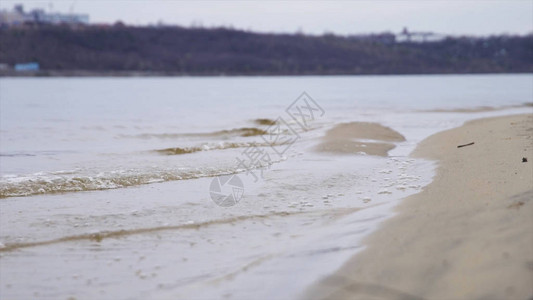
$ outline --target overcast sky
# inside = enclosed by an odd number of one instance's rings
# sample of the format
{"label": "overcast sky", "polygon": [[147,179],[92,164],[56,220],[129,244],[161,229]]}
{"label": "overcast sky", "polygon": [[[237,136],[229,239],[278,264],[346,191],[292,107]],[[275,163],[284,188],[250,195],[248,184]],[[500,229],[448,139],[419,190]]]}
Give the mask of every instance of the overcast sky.
{"label": "overcast sky", "polygon": [[0,0],[0,9],[11,9],[15,3],[23,4],[26,9],[39,8],[60,12],[88,13],[92,23],[112,23],[119,19],[128,24],[137,25],[156,24],[159,20],[165,23],[188,26],[194,23],[209,26],[231,25],[236,28],[265,32],[295,32],[300,30],[306,33],[319,34],[330,32],[341,34],[353,34],[388,31],[399,32],[404,26],[413,31],[429,31],[448,34],[484,35],[505,33],[522,34],[533,32],[533,0],[514,0],[494,1],[490,0],[444,1],[421,0],[417,1],[398,0],[392,1],[377,0],[371,1],[221,1],[136,0]]}

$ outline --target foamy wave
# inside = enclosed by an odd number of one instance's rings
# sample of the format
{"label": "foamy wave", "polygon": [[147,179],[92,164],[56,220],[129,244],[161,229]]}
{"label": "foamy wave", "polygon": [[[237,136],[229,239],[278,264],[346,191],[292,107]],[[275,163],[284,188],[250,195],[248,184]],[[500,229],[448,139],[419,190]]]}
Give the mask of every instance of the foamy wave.
{"label": "foamy wave", "polygon": [[0,198],[27,196],[41,194],[47,194],[67,192],[86,191],[113,189],[159,182],[191,179],[203,177],[209,177],[235,173],[236,169],[225,169],[205,168],[207,169],[173,170],[127,170],[104,172],[93,175],[82,175],[78,173],[70,172],[43,172],[27,175],[4,175],[0,180]]}
{"label": "foamy wave", "polygon": [[[23,175],[3,175],[0,179],[0,198],[15,197],[68,192],[89,191],[121,188],[146,184],[169,181],[193,179],[204,177],[211,177],[241,172],[245,170],[235,165],[211,167],[194,168],[162,169],[158,168],[121,170],[87,174],[87,171],[79,170],[65,170],[49,172],[40,172]],[[267,147],[272,145],[268,143],[236,142],[221,142],[217,143],[206,143],[198,146],[188,147],[180,147],[160,149],[151,151],[165,155],[176,155],[192,153],[200,151],[221,150],[234,148],[257,147]],[[256,167],[264,167],[277,161],[262,163]]]}
{"label": "foamy wave", "polygon": [[[85,173],[81,170],[65,170],[49,172],[39,172],[27,175],[13,175],[15,174],[3,175],[0,179],[0,198],[28,196],[43,194],[49,194],[69,192],[90,191],[123,188],[127,187],[161,182],[183,180],[232,174],[247,171],[236,164],[231,164],[226,166],[190,168],[164,169],[153,168],[149,169],[133,169],[103,172],[92,174]],[[285,159],[281,158],[278,160],[273,160],[269,162],[262,162],[254,167],[258,168],[268,167],[271,164]],[[168,155],[180,154],[178,148],[158,150]]]}

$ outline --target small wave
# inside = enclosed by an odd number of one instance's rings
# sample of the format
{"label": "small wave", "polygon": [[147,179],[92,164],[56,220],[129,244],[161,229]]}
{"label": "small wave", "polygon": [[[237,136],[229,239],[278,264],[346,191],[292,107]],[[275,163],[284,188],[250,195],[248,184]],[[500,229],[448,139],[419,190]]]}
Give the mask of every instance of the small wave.
{"label": "small wave", "polygon": [[[0,198],[29,196],[43,194],[50,194],[70,192],[89,191],[114,189],[161,182],[184,180],[224,175],[235,174],[246,170],[236,164],[231,164],[227,166],[186,168],[182,167],[175,169],[160,169],[156,168],[146,169],[132,169],[102,172],[95,174],[83,174],[81,170],[65,170],[49,172],[38,172],[33,174],[23,175],[17,175],[13,174],[3,175],[0,179]],[[168,155],[179,154],[184,151],[192,151],[191,149],[177,150],[182,148],[171,148],[169,149],[156,150]],[[275,160],[261,162],[255,168],[266,167],[283,159]],[[243,147],[251,145],[247,143],[239,144],[235,143],[228,147]],[[257,146],[265,146],[265,144],[260,144]]]}
{"label": "small wave", "polygon": [[257,119],[255,119],[254,122],[255,123],[259,125],[268,125],[268,126],[276,124],[276,121],[271,119],[261,118]]}
{"label": "small wave", "polygon": [[173,148],[167,148],[163,149],[155,150],[154,151],[160,154],[167,155],[174,155],[187,154],[202,151],[204,150],[200,147],[185,147],[183,148],[177,147]]}
{"label": "small wave", "polygon": [[203,151],[218,150],[222,150],[236,148],[243,148],[256,146],[257,147],[268,147],[274,144],[262,143],[238,142],[222,142],[224,143],[208,144],[204,144],[200,146],[184,147],[176,147],[154,150],[154,151],[160,154],[167,155],[175,155],[188,154]]}
{"label": "small wave", "polygon": [[76,173],[41,172],[33,174],[20,176],[14,175],[4,175],[0,180],[0,198],[28,196],[42,194],[48,194],[69,192],[101,190],[121,188],[152,183],[169,181],[193,179],[197,178],[231,174],[235,173],[236,169],[225,169],[205,168],[207,169],[149,170],[128,170],[104,172],[94,175],[83,175]]}
{"label": "small wave", "polygon": [[417,110],[420,112],[426,112],[449,113],[468,113],[485,112],[518,108],[531,107],[533,106],[533,102],[523,102],[525,103],[514,105],[491,106],[482,106],[466,108],[443,108],[437,109],[421,110]]}
{"label": "small wave", "polygon": [[146,133],[134,135],[119,135],[118,138],[128,138],[151,139],[174,139],[188,137],[228,137],[235,136],[246,137],[264,135],[268,133],[264,130],[253,127],[244,127],[242,128],[237,128],[229,130],[222,130],[213,132],[203,133]]}
{"label": "small wave", "polygon": [[27,157],[36,156],[35,154],[25,153],[0,153],[0,157]]}
{"label": "small wave", "polygon": [[163,231],[176,230],[198,229],[215,225],[230,224],[251,220],[261,220],[276,217],[284,217],[296,215],[324,214],[337,215],[342,215],[352,213],[365,208],[355,208],[336,208],[319,211],[285,211],[273,212],[265,214],[245,215],[235,216],[222,219],[217,219],[200,222],[194,222],[182,224],[142,228],[115,230],[117,231],[106,231],[69,236],[59,238],[50,240],[32,242],[7,244],[0,246],[0,252],[5,252],[12,251],[17,249],[42,246],[67,242],[87,240],[88,241],[100,242],[105,239],[114,238],[119,238],[132,235],[145,234]]}
{"label": "small wave", "polygon": [[76,153],[73,151],[49,150],[50,151],[22,151],[4,152],[0,153],[0,157],[24,157],[43,156],[50,156],[63,154],[67,154]]}
{"label": "small wave", "polygon": [[[42,194],[49,194],[69,192],[88,191],[114,189],[160,182],[183,180],[232,174],[245,171],[234,163],[227,166],[168,169],[151,168],[147,169],[135,169],[119,170],[88,174],[79,169],[73,170],[64,170],[49,172],[40,172],[24,175],[8,174],[0,177],[0,198],[28,196]],[[268,143],[250,143],[246,142],[236,143],[207,144],[197,147],[169,148],[152,151],[165,155],[178,155],[201,151],[218,150],[256,146],[257,147],[265,147],[273,145]],[[255,167],[265,167],[279,160],[264,161]]]}
{"label": "small wave", "polygon": [[[240,136],[244,137],[255,136],[264,135],[268,133],[264,130],[256,128],[241,128],[236,131],[237,132],[238,132]],[[223,132],[222,134],[228,134]],[[231,133],[231,130],[230,132],[227,133]]]}

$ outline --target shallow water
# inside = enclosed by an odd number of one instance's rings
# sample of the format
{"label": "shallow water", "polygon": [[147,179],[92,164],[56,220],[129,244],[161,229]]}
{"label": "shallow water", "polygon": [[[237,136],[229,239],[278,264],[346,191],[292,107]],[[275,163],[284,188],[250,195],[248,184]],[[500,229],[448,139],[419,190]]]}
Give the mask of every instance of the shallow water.
{"label": "shallow water", "polygon": [[[422,110],[464,108],[515,106],[531,100],[531,75],[466,75],[462,76],[380,76],[212,78],[92,78],[1,79],[0,84],[0,138],[2,142],[0,146],[0,197],[117,188],[155,182],[195,178],[235,172],[234,159],[253,142],[261,142],[260,135],[269,125],[258,124],[257,120],[274,120],[280,116],[286,118],[285,109],[305,90],[323,106],[326,113],[312,125],[322,135],[321,130],[341,121],[374,121],[384,123],[405,134],[411,134],[409,143],[415,142],[422,136],[447,126],[448,119],[433,119],[431,112],[412,121],[413,113]],[[168,157],[159,154],[191,154],[195,155]],[[318,135],[314,133],[303,138]]]}
{"label": "shallow water", "polygon": [[[186,298],[295,298],[308,285],[338,268],[347,259],[365,247],[360,241],[393,214],[393,208],[402,198],[419,191],[432,180],[435,163],[407,157],[418,142],[436,132],[461,125],[466,120],[494,115],[531,112],[532,108],[520,106],[533,100],[532,75],[388,76],[180,78],[84,78],[0,79],[0,243],[1,298],[174,298],[178,296]],[[289,120],[285,110],[304,90],[314,99],[326,113],[311,122],[305,130],[292,121],[299,138],[282,156],[272,157],[258,182],[236,162],[252,144],[267,151],[263,133],[279,117]],[[385,157],[362,155],[335,155],[313,151],[327,130],[340,123],[353,121],[376,122],[392,128],[406,137]],[[215,175],[236,173],[243,181],[244,195],[237,205],[225,208],[216,205],[210,198],[209,187]],[[458,113],[452,109],[475,109],[480,107],[502,108],[474,113]],[[448,112],[430,112],[434,110],[452,110]]]}

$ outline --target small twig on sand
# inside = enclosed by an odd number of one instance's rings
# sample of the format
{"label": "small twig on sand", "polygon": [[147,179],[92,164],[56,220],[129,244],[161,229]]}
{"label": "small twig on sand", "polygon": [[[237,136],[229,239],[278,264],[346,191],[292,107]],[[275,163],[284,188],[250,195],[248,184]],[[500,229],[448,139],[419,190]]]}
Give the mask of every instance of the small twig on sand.
{"label": "small twig on sand", "polygon": [[459,148],[472,145],[475,143],[473,142],[470,143],[456,146],[458,147],[456,148]]}

